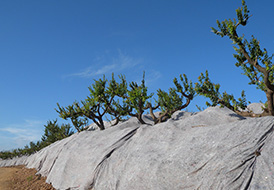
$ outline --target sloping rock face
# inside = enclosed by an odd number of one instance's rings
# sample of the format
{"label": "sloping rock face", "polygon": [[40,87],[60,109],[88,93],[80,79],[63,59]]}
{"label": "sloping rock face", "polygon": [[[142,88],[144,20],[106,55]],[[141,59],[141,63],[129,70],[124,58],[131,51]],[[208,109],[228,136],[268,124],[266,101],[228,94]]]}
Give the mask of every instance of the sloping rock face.
{"label": "sloping rock face", "polygon": [[47,182],[52,184],[56,189],[79,189],[110,190],[114,189],[121,190],[137,190],[152,189],[163,190],[168,189],[179,190],[183,189],[190,190],[196,189],[205,190],[223,190],[274,189],[274,117],[250,118],[244,118],[225,108],[212,107],[196,114],[184,112],[176,112],[170,120],[164,123],[156,125],[141,125],[133,118],[117,126],[109,128],[104,131],[85,131],[55,143],[31,156],[5,161],[0,161],[0,166],[9,165],[24,164],[28,167],[35,168],[43,175],[47,176]]}

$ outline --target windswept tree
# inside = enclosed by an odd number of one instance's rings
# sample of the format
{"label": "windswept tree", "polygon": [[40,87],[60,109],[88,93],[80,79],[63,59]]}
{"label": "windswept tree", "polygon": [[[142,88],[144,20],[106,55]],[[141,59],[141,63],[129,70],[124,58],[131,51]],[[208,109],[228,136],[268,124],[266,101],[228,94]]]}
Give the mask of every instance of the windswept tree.
{"label": "windswept tree", "polygon": [[[155,108],[154,106],[153,108],[151,104],[149,104],[150,112],[155,124],[166,121],[168,119],[169,119],[174,112],[181,110],[187,107],[190,103],[193,98],[194,98],[195,92],[192,82],[193,81],[188,81],[187,75],[183,74],[185,75],[180,75],[180,79],[182,83],[181,85],[176,77],[173,81],[175,85],[175,87],[170,88],[168,93],[160,89],[157,92],[158,97],[157,104],[158,104]],[[153,110],[158,109],[156,108],[160,107],[161,111],[158,117],[157,118],[153,112]]]}
{"label": "windswept tree", "polygon": [[211,103],[210,102],[206,102],[207,107],[208,106],[214,106],[221,105],[221,107],[226,107],[235,112],[236,112],[241,115],[245,115],[252,114],[247,112],[242,111],[245,110],[247,106],[246,97],[245,98],[245,93],[246,92],[242,91],[241,96],[237,101],[232,94],[228,94],[226,91],[222,93],[220,91],[220,84],[216,84],[212,82],[209,78],[209,75],[207,70],[204,75],[203,73],[198,77],[198,81],[199,82],[195,83],[195,90],[199,96],[200,95],[201,95],[206,97],[210,99]]}
{"label": "windswept tree", "polygon": [[[91,96],[88,96],[86,100],[82,101],[82,106],[79,111],[83,114],[82,115],[92,120],[101,130],[105,129],[103,118],[106,114],[112,114],[111,110],[110,109],[115,97],[123,96],[126,91],[125,90],[126,86],[126,82],[124,76],[119,76],[121,82],[120,83],[116,82],[115,77],[114,79],[114,74],[112,74],[112,78],[109,82],[103,76],[103,79],[95,80],[95,83],[91,86],[93,87],[89,87],[90,95]],[[119,118],[119,115],[115,115],[113,114],[117,120],[118,116]]]}
{"label": "windswept tree", "polygon": [[[153,93],[149,93],[146,85],[145,84],[145,72],[140,85],[136,82],[131,82],[128,86],[124,76],[120,75],[120,82],[115,81],[114,74],[109,82],[104,76],[103,79],[95,80],[95,83],[89,88],[90,94],[85,100],[80,103],[76,102],[68,107],[61,107],[57,102],[58,108],[56,110],[61,118],[66,119],[70,118],[72,122],[78,131],[81,130],[78,124],[82,124],[80,118],[89,119],[93,121],[101,130],[105,130],[104,121],[108,116],[114,117],[116,120],[113,125],[115,125],[127,116],[136,117],[141,124],[147,124],[143,119],[143,113],[149,108],[155,123],[164,122],[176,111],[183,109],[188,106],[190,102],[193,98],[195,93],[192,82],[187,79],[186,75],[180,76],[182,86],[175,77],[174,81],[176,88],[170,88],[168,93],[158,89],[158,100],[155,107],[151,104],[150,100],[153,96]],[[162,109],[160,115],[156,117],[152,112],[158,108]]]}
{"label": "windswept tree", "polygon": [[261,48],[259,40],[257,40],[253,35],[250,40],[245,39],[244,35],[240,36],[238,33],[238,28],[241,26],[246,26],[251,16],[244,0],[242,0],[242,6],[236,10],[237,19],[233,19],[225,20],[221,22],[217,20],[218,29],[211,28],[214,33],[222,37],[226,36],[229,37],[236,46],[234,46],[236,53],[234,56],[237,60],[236,66],[241,67],[245,74],[250,80],[249,84],[258,86],[257,88],[265,92],[267,99],[266,108],[262,115],[274,115],[274,74],[273,76],[274,66],[271,60],[272,60],[273,54],[269,57],[268,52],[265,48]]}
{"label": "windswept tree", "polygon": [[83,116],[83,115],[79,106],[79,104],[78,102],[74,102],[73,104],[66,107],[61,107],[57,102],[58,109],[54,109],[59,113],[59,117],[60,117],[65,120],[70,119],[73,125],[77,131],[78,132],[80,132],[84,130],[84,128],[88,123],[88,122],[87,118],[81,116]]}
{"label": "windswept tree", "polygon": [[[65,119],[70,118],[74,124],[73,119],[77,123],[81,117],[90,119],[100,128],[98,129],[104,130],[105,128],[103,117],[107,114],[112,114],[110,109],[113,102],[116,96],[122,96],[125,91],[126,82],[123,76],[120,76],[121,83],[116,82],[113,73],[111,81],[109,81],[104,77],[98,80],[94,80],[95,83],[89,87],[90,95],[84,100],[80,103],[76,102],[72,105],[65,108],[58,105],[58,109],[56,110],[59,114],[59,116]],[[120,117],[117,114],[116,117]]]}

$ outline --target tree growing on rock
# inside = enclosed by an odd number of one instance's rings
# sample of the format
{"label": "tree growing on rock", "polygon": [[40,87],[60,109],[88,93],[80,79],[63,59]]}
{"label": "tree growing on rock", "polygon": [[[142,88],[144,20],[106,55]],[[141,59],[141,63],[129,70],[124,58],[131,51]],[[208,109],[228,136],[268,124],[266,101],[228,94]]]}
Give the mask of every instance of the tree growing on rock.
{"label": "tree growing on rock", "polygon": [[[115,123],[111,125],[114,126],[118,124],[119,122],[123,120],[122,116],[123,117],[128,115],[127,111],[129,106],[124,102],[127,96],[127,83],[125,77],[126,76],[120,75],[119,77],[121,81],[120,83],[117,83],[116,80],[115,81],[113,77],[109,84],[109,92],[111,93],[115,93],[115,97],[112,101],[112,102],[108,107],[107,113],[112,117],[110,118],[114,118],[115,122]],[[114,89],[116,90],[111,90]],[[122,102],[123,104],[120,103]]]}
{"label": "tree growing on rock", "polygon": [[145,85],[145,74],[143,74],[143,79],[140,85],[139,85],[135,82],[131,82],[129,85],[130,89],[127,94],[126,101],[127,104],[129,109],[128,112],[129,115],[137,118],[141,124],[147,124],[143,121],[142,116],[143,114],[146,109],[148,109],[147,105],[148,101],[153,95],[153,93],[149,94],[148,95],[148,90],[146,86]]}
{"label": "tree growing on rock", "polygon": [[[153,97],[153,93],[149,93],[146,85],[145,84],[145,72],[143,75],[143,79],[139,85],[137,82],[131,82],[128,86],[124,76],[119,76],[120,82],[115,81],[114,74],[109,82],[104,76],[103,79],[95,80],[95,83],[89,88],[90,94],[85,100],[80,103],[76,102],[66,107],[61,107],[57,102],[58,109],[56,109],[62,119],[70,119],[79,133],[83,128],[84,122],[81,118],[92,120],[101,130],[105,129],[103,118],[110,115],[116,119],[115,125],[125,117],[127,116],[136,117],[141,124],[147,124],[143,119],[143,114],[145,110],[150,109],[150,113],[153,118],[155,123],[163,122],[170,118],[172,114],[176,111],[183,109],[188,106],[190,102],[194,97],[195,92],[191,81],[188,81],[186,75],[180,76],[182,86],[175,77],[174,81],[176,88],[170,88],[168,93],[159,89],[158,92],[158,99],[156,102],[157,105],[153,107],[149,100]],[[156,117],[153,111],[159,108],[161,109],[160,115]],[[183,102],[185,98],[187,100]]]}
{"label": "tree growing on rock", "polygon": [[250,80],[249,84],[258,86],[256,87],[266,93],[267,100],[266,107],[262,115],[274,115],[274,72],[274,66],[271,60],[272,60],[273,54],[269,57],[268,52],[265,48],[261,48],[259,40],[257,40],[253,35],[250,40],[245,39],[244,35],[239,36],[238,31],[239,26],[246,26],[251,16],[244,0],[242,0],[242,6],[236,10],[237,19],[233,19],[225,20],[221,22],[218,19],[217,22],[218,30],[212,27],[212,31],[217,35],[222,37],[226,36],[229,37],[236,46],[234,46],[236,53],[234,56],[237,60],[236,66],[241,67],[245,74]]}
{"label": "tree growing on rock", "polygon": [[73,104],[66,107],[61,107],[57,102],[58,109],[54,109],[59,113],[59,117],[60,117],[65,120],[70,119],[73,125],[77,131],[78,132],[80,132],[84,130],[84,128],[88,123],[88,122],[87,118],[82,117],[83,115],[79,106],[79,104],[78,102],[74,102]]}
{"label": "tree growing on rock", "polygon": [[199,82],[195,83],[195,90],[199,96],[200,95],[201,95],[206,97],[210,99],[211,103],[207,102],[206,103],[207,106],[214,106],[221,105],[221,107],[226,107],[235,112],[236,112],[241,115],[246,115],[250,113],[242,111],[245,110],[247,106],[246,97],[245,98],[245,93],[246,92],[242,91],[241,96],[242,97],[237,100],[235,99],[233,95],[226,92],[221,93],[220,90],[220,84],[216,84],[212,82],[209,78],[209,75],[207,70],[204,75],[203,73],[198,77],[198,81]]}
{"label": "tree growing on rock", "polygon": [[[154,107],[149,100],[153,97],[153,93],[148,93],[148,90],[145,84],[145,72],[143,75],[143,79],[140,85],[135,82],[130,82],[128,91],[123,98],[123,104],[118,104],[114,107],[116,107],[116,113],[124,116],[128,115],[134,117],[136,117],[141,124],[146,124],[142,117],[145,110],[149,109],[155,124],[166,121],[170,118],[173,113],[177,111],[185,108],[189,105],[191,100],[194,98],[195,92],[191,81],[188,81],[186,75],[180,75],[181,83],[182,81],[183,87],[178,81],[176,77],[173,82],[177,88],[170,88],[168,93],[160,89],[159,89],[157,94],[158,96],[158,100],[156,100],[156,104]],[[153,112],[160,108],[161,110],[160,114],[157,117]],[[185,97],[187,102],[183,103],[183,102]]]}
{"label": "tree growing on rock", "polygon": [[126,90],[118,97],[122,98],[122,103],[118,101],[114,100],[112,105],[110,107],[110,113],[113,115],[125,116],[130,115],[128,116],[136,117],[141,124],[146,124],[142,117],[145,110],[148,109],[147,104],[148,104],[148,100],[153,96],[153,93],[148,94],[148,89],[145,84],[145,73],[143,73],[143,78],[140,85],[139,86],[137,82],[131,82],[129,85],[129,89],[127,89],[127,85],[123,90]]}
{"label": "tree growing on rock", "polygon": [[[105,129],[103,118],[107,113],[112,114],[110,109],[115,97],[118,96],[124,96],[123,93],[125,92],[126,82],[123,76],[120,76],[121,82],[117,83],[115,79],[113,73],[111,81],[109,81],[104,77],[98,80],[94,80],[95,83],[89,87],[90,95],[84,100],[80,103],[76,102],[72,105],[65,108],[58,105],[58,109],[56,109],[60,117],[65,119],[70,118],[72,122],[78,131],[79,126],[75,126],[79,124],[83,125],[82,124],[82,120],[78,119],[82,117],[87,118],[91,120],[98,126],[101,131]],[[119,115],[115,115],[115,117],[119,117]]]}
{"label": "tree growing on rock", "polygon": [[[119,122],[125,120],[124,117],[127,116],[128,116],[128,111],[130,110],[129,107],[130,106],[125,103],[125,99],[124,98],[120,99],[118,99],[122,97],[119,97],[113,101],[112,105],[110,105],[109,110],[110,115],[113,121],[114,120],[115,120],[115,122],[111,125],[113,126],[117,125]],[[115,118],[113,119],[113,116]]]}
{"label": "tree growing on rock", "polygon": [[[185,75],[180,75],[180,79],[182,83],[182,85],[179,83],[177,78],[176,77],[173,81],[175,85],[175,88],[173,87],[169,89],[169,92],[166,92],[160,89],[157,92],[158,98],[157,102],[157,106],[153,107],[149,102],[148,106],[150,109],[150,113],[153,119],[155,124],[167,121],[175,111],[181,110],[185,108],[189,105],[195,94],[195,90],[193,86],[192,81],[188,81],[187,75],[183,74]],[[158,108],[162,109],[158,116],[154,116],[156,115],[152,111]],[[184,99],[186,99],[185,103]]]}

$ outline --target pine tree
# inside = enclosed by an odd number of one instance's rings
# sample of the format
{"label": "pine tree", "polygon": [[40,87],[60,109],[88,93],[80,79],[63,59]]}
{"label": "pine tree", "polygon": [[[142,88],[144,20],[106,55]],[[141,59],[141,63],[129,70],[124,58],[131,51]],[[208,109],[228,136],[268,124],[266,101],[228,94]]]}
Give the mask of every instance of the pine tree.
{"label": "pine tree", "polygon": [[[72,132],[71,127],[69,124],[62,124],[60,127],[57,123],[57,118],[56,120],[50,121],[49,120],[45,126],[44,124],[44,134],[41,138],[42,142],[48,145],[57,141],[65,138],[73,134],[73,130]],[[35,146],[33,145],[29,146],[31,147]]]}

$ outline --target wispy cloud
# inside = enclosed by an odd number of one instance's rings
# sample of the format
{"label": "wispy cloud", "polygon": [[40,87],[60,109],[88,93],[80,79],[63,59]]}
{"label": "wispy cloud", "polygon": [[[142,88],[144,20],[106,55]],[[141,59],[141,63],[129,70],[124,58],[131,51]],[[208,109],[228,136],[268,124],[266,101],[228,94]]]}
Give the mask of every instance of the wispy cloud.
{"label": "wispy cloud", "polygon": [[22,147],[28,144],[30,143],[28,142],[40,140],[41,136],[41,126],[43,126],[43,122],[42,121],[32,120],[26,120],[21,124],[11,124],[5,127],[1,128],[0,129],[0,133],[2,133],[7,137],[2,140],[1,138],[1,142],[0,147],[6,146],[5,147],[5,149],[18,148]]}
{"label": "wispy cloud", "polygon": [[147,86],[152,86],[153,84],[154,83],[158,81],[162,76],[161,72],[160,72],[156,70],[153,70],[149,71],[149,72],[146,78],[146,82]]}
{"label": "wispy cloud", "polygon": [[150,90],[150,88],[154,89],[158,89],[161,80],[163,76],[161,72],[154,67],[153,63],[148,63],[148,61],[140,56],[141,57],[132,56],[125,53],[119,50],[115,53],[108,51],[96,57],[93,61],[92,66],[88,67],[82,71],[71,74],[66,77],[92,78],[100,77],[105,74],[108,78],[111,73],[115,73],[115,75],[124,74],[128,82],[134,81],[140,84],[142,80],[143,72],[145,72],[145,79],[146,85]]}
{"label": "wispy cloud", "polygon": [[[102,75],[106,75],[112,73],[116,73],[124,71],[130,69],[139,65],[143,62],[142,61],[141,59],[134,58],[130,56],[125,54],[120,50],[119,50],[117,55],[110,58],[106,56],[104,57],[101,56],[96,58],[94,61],[93,66],[91,66],[83,70],[82,72],[74,73],[68,76],[74,76],[84,78],[90,78]],[[111,63],[112,64],[107,64],[107,63]]]}

